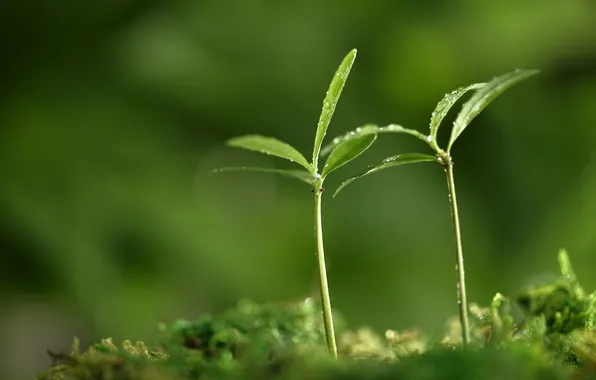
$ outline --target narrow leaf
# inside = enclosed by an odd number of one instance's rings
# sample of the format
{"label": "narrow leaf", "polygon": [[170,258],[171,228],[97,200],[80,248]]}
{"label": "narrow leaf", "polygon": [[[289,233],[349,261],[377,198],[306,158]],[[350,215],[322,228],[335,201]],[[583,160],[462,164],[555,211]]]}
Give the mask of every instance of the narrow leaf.
{"label": "narrow leaf", "polygon": [[377,137],[377,134],[365,135],[357,139],[350,139],[343,142],[335,148],[328,158],[321,175],[323,179],[330,173],[335,170],[344,165],[358,156],[366,150],[373,144]]}
{"label": "narrow leaf", "polygon": [[454,142],[475,117],[489,104],[498,96],[513,85],[538,73],[538,70],[524,70],[518,69],[498,77],[487,83],[481,88],[463,105],[462,109],[455,120],[447,150],[449,152]]}
{"label": "narrow leaf", "polygon": [[358,179],[368,175],[372,174],[381,170],[400,165],[422,162],[435,162],[442,163],[437,157],[431,155],[416,153],[407,153],[386,158],[379,163],[368,167],[368,168],[345,181],[336,189],[333,195],[334,197],[349,184]]}
{"label": "narrow leaf", "polygon": [[338,101],[349,74],[357,53],[356,48],[347,54],[337,70],[331,82],[325,98],[323,102],[323,106],[317,128],[313,152],[313,165],[316,170],[318,167],[318,160],[321,147],[324,138],[334,112]]}
{"label": "narrow leaf", "polygon": [[411,135],[423,141],[428,142],[427,136],[425,136],[421,133],[415,130],[405,128],[399,125],[392,124],[387,126],[381,127],[372,124],[368,124],[352,131],[348,132],[341,136],[335,138],[321,150],[321,156],[324,156],[328,154],[340,144],[346,141],[359,138],[366,135],[385,133],[402,133]]}
{"label": "narrow leaf", "polygon": [[247,171],[260,172],[280,174],[286,176],[298,179],[314,187],[314,185],[316,178],[312,173],[302,170],[287,170],[267,168],[255,167],[225,167],[221,168],[212,170],[209,174],[215,174],[223,172],[236,171]]}
{"label": "narrow leaf", "polygon": [[454,104],[466,93],[471,90],[479,89],[484,86],[484,83],[478,83],[465,87],[461,87],[445,95],[445,96],[437,105],[431,116],[430,127],[430,132],[431,140],[436,141],[439,127],[442,121]]}
{"label": "narrow leaf", "polygon": [[258,135],[246,135],[233,138],[228,141],[226,145],[233,147],[241,148],[279,157],[300,164],[309,171],[312,171],[312,166],[307,161],[302,154],[290,145],[274,138]]}

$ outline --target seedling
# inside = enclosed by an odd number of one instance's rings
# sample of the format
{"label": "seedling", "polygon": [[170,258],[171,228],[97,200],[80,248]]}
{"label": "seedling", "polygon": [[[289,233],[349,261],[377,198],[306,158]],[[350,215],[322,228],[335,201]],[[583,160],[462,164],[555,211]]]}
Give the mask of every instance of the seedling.
{"label": "seedling", "polygon": [[[518,69],[498,77],[487,83],[481,83],[459,88],[448,94],[438,103],[430,118],[430,135],[425,135],[415,130],[405,128],[398,125],[391,125],[381,128],[374,125],[367,125],[333,140],[331,144],[323,149],[324,154],[353,139],[359,140],[364,136],[382,133],[404,133],[415,137],[423,141],[434,151],[435,155],[416,153],[402,154],[386,158],[379,163],[371,166],[342,183],[335,192],[334,196],[349,184],[358,179],[381,170],[400,165],[421,162],[436,162],[443,166],[446,176],[455,238],[458,302],[463,344],[467,345],[470,340],[465,282],[464,261],[453,170],[453,162],[451,154],[451,149],[454,143],[468,125],[490,102],[510,87],[523,80],[536,74],[538,70],[522,70]],[[473,90],[477,92],[464,104],[454,123],[446,149],[440,148],[437,143],[437,135],[440,124],[453,105],[466,93]]]}
{"label": "seedling", "polygon": [[213,172],[232,171],[249,171],[270,172],[289,176],[300,180],[310,185],[314,194],[315,233],[322,305],[326,338],[329,351],[333,357],[337,357],[337,347],[334,332],[332,313],[326,271],[323,242],[321,200],[323,191],[323,182],[330,173],[354,159],[370,147],[377,137],[376,133],[370,133],[342,141],[329,150],[330,154],[322,170],[318,166],[322,143],[344,86],[356,56],[355,48],[343,59],[332,80],[323,103],[323,107],[318,123],[312,156],[312,162],[308,162],[300,152],[288,144],[273,138],[259,135],[247,135],[234,138],[227,142],[228,146],[246,149],[286,159],[303,167],[301,170],[292,170],[251,167],[228,167],[214,170]]}

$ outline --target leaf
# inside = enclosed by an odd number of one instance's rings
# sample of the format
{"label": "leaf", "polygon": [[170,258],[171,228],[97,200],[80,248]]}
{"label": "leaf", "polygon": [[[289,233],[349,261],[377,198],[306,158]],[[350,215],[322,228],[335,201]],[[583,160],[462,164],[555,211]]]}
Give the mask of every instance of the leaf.
{"label": "leaf", "polygon": [[365,170],[345,181],[335,190],[333,197],[335,197],[341,190],[354,181],[365,176],[372,174],[381,170],[400,165],[422,162],[436,162],[441,163],[441,161],[435,156],[417,153],[407,153],[386,158],[377,164],[370,166]]}
{"label": "leaf", "polygon": [[454,142],[475,117],[489,104],[498,96],[513,85],[538,73],[538,70],[524,70],[518,69],[498,77],[487,83],[480,89],[463,105],[462,109],[455,120],[447,150],[449,152]]}
{"label": "leaf", "polygon": [[436,142],[439,127],[442,121],[449,111],[454,104],[466,93],[471,90],[479,89],[483,87],[486,83],[478,83],[465,87],[461,87],[445,95],[445,97],[438,103],[431,116],[430,127],[430,134],[431,140]]}
{"label": "leaf", "polygon": [[270,173],[280,174],[286,176],[298,179],[314,187],[314,185],[316,178],[312,173],[302,170],[287,170],[267,168],[255,167],[225,167],[221,168],[212,170],[209,174],[215,174],[223,172],[234,171],[250,171]]}
{"label": "leaf", "polygon": [[349,162],[358,156],[366,150],[373,144],[377,137],[377,134],[368,134],[356,139],[350,139],[343,142],[337,146],[329,156],[323,169],[321,177],[324,179],[328,174]]}
{"label": "leaf", "polygon": [[331,82],[325,98],[323,102],[323,106],[318,123],[315,139],[312,162],[315,170],[318,168],[318,160],[321,147],[324,138],[334,112],[338,101],[349,74],[357,53],[355,48],[346,55],[336,72]]}
{"label": "leaf", "polygon": [[387,126],[381,127],[371,124],[367,124],[367,125],[360,127],[355,130],[348,132],[341,136],[335,138],[321,150],[321,156],[325,156],[340,144],[346,141],[359,138],[366,135],[385,133],[402,133],[411,135],[416,137],[423,141],[428,142],[427,137],[415,130],[405,128],[399,125],[393,124]]}
{"label": "leaf", "polygon": [[312,166],[307,161],[302,154],[290,145],[274,138],[258,135],[245,135],[230,139],[227,143],[228,146],[241,148],[279,157],[300,164],[310,172],[313,171]]}

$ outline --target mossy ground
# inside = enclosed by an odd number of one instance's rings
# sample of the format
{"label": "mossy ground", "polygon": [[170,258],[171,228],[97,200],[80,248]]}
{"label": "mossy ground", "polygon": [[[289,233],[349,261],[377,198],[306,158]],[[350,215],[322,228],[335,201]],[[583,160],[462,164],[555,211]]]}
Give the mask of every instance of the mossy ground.
{"label": "mossy ground", "polygon": [[367,329],[349,330],[338,323],[339,360],[334,360],[327,355],[320,309],[314,300],[284,305],[261,305],[245,301],[217,318],[205,317],[193,322],[183,320],[160,326],[161,344],[151,349],[141,342],[133,343],[126,341],[117,346],[108,338],[81,353],[76,340],[69,354],[52,354],[54,363],[49,370],[38,375],[38,380],[72,380],[95,379],[118,380],[146,379],[150,380],[231,379],[467,379],[596,379],[596,333],[593,329],[596,293],[586,295],[574,275],[565,252],[560,252],[561,276],[551,283],[524,289],[517,296],[510,298],[497,294],[488,308],[471,305],[472,344],[463,350],[457,319],[450,323],[442,340],[433,343],[418,331],[397,332],[390,330],[380,336]]}

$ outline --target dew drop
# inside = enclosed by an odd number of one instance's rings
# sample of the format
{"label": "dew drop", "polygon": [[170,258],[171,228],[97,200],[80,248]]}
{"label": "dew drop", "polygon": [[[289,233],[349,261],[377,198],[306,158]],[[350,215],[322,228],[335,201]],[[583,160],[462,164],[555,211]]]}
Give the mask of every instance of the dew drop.
{"label": "dew drop", "polygon": [[428,142],[432,142],[433,138],[431,135],[428,135],[426,138],[426,139]]}

